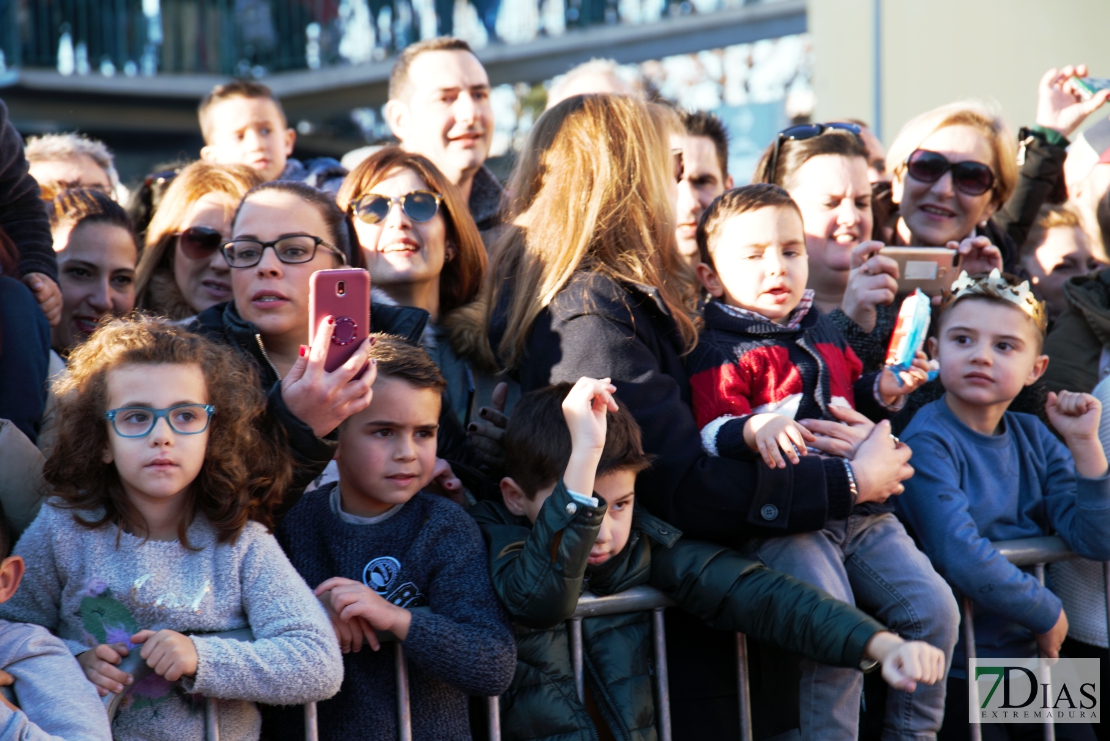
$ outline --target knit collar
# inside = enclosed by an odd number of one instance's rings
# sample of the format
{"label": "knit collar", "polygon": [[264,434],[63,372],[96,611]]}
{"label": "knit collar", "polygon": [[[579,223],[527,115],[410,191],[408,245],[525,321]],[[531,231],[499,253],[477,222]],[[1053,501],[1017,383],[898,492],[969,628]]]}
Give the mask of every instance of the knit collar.
{"label": "knit collar", "polygon": [[778,324],[763,315],[753,311],[729,305],[719,301],[711,302],[728,315],[758,323],[775,324],[783,329],[788,331],[797,329],[805,318],[813,304],[815,294],[812,289],[806,289],[799,303],[789,316],[786,324]]}

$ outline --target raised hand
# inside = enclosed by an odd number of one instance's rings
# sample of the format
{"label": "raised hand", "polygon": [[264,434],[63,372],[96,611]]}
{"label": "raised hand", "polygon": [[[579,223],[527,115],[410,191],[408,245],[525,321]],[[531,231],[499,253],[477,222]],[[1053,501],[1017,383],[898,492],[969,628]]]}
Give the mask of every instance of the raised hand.
{"label": "raised hand", "polygon": [[618,407],[613,395],[617,389],[608,378],[598,379],[583,377],[577,381],[563,401],[562,408],[571,437],[571,455],[564,476],[564,482],[568,489],[588,496],[592,494],[595,475],[605,442],[607,429],[607,411],[617,411]]}
{"label": "raised hand", "polygon": [[896,261],[879,253],[884,244],[876,241],[865,241],[853,248],[850,259],[850,269],[848,281],[840,309],[865,331],[869,332],[873,330],[877,320],[876,305],[890,305],[894,301],[897,291],[898,266]]}
{"label": "raised hand", "polygon": [[1043,75],[1038,87],[1038,95],[1036,124],[1044,128],[1054,130],[1066,137],[1070,136],[1082,123],[1086,118],[1110,100],[1110,90],[1103,90],[1086,100],[1074,83],[1073,77],[1087,77],[1088,71],[1086,65],[1070,65],[1058,70],[1054,68],[1049,70]]}
{"label": "raised hand", "polygon": [[1102,404],[1094,396],[1084,393],[1062,391],[1058,393],[1049,392],[1045,407],[1046,415],[1052,425],[1063,438],[1073,456],[1076,473],[1086,478],[1100,478],[1107,472],[1107,460],[1098,435]]}
{"label": "raised hand", "polygon": [[76,657],[87,678],[94,684],[99,695],[103,697],[111,693],[121,693],[126,685],[132,684],[134,677],[118,668],[123,658],[130,654],[130,650],[123,642],[114,644],[101,644],[90,650],[82,653]]}
{"label": "raised hand", "polygon": [[468,424],[467,434],[468,440],[471,446],[485,465],[495,470],[502,470],[505,464],[505,451],[503,440],[508,419],[504,412],[508,395],[508,385],[504,381],[496,385],[492,393],[491,406],[480,408],[478,413],[479,419]]}
{"label": "raised hand", "polygon": [[165,629],[160,631],[144,630],[131,637],[131,643],[142,646],[140,655],[154,672],[173,683],[184,676],[195,676],[198,666],[199,658],[195,645],[191,638],[175,631]]}
{"label": "raised hand", "polygon": [[766,464],[772,468],[786,468],[783,452],[793,465],[800,462],[800,456],[806,455],[807,444],[816,440],[815,436],[804,426],[793,419],[779,414],[768,413],[752,415],[746,423],[744,429],[744,438],[749,447],[760,454]]}
{"label": "raised hand", "polygon": [[[368,358],[374,338],[367,338],[345,364],[330,372],[323,369],[334,329],[334,317],[328,316],[323,319],[310,348],[302,348],[302,353],[281,383],[282,397],[291,413],[311,428],[317,436],[324,437],[338,427],[344,420],[368,407],[372,398],[372,387],[377,371],[376,361]],[[365,366],[367,371],[359,379],[353,380]]]}
{"label": "raised hand", "polygon": [[62,305],[62,297],[60,289],[57,283],[47,275],[39,273],[29,273],[23,276],[22,281],[32,292],[41,309],[47,318],[50,326],[55,327],[60,323]]}
{"label": "raised hand", "polygon": [[989,273],[995,269],[1002,270],[1003,265],[1001,253],[997,246],[993,245],[987,237],[983,236],[969,237],[959,242],[951,241],[946,244],[947,248],[956,250],[959,254],[959,269],[965,271],[970,275]]}

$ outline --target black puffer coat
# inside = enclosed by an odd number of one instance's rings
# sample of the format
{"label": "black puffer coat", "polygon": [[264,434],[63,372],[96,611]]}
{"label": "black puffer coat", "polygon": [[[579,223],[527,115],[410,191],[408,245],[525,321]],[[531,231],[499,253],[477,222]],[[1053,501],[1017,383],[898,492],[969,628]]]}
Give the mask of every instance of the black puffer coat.
{"label": "black puffer coat", "polygon": [[[501,727],[507,740],[593,741],[599,732],[576,692],[566,620],[572,615],[583,591],[609,596],[644,584],[656,587],[675,600],[678,606],[716,629],[741,632],[826,663],[859,667],[866,642],[883,627],[867,615],[811,586],[749,560],[724,547],[683,539],[678,530],[637,508],[628,545],[614,558],[597,568],[587,568],[587,560],[607,509],[604,502],[596,508],[575,504],[561,482],[542,508],[534,526],[491,500],[470,509],[488,543],[493,587],[514,623],[517,640],[517,668],[511,687],[501,700]],[[586,618],[582,623],[586,687],[613,737],[622,741],[653,741],[657,738],[650,611]]]}

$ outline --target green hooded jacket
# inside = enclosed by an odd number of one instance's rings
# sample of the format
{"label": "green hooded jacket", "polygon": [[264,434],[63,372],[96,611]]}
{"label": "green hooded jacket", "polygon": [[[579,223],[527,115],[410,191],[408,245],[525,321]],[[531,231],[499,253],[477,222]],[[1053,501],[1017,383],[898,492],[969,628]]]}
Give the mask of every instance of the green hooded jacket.
{"label": "green hooded jacket", "polygon": [[[587,569],[587,560],[606,511],[605,501],[597,508],[577,504],[561,482],[542,507],[534,526],[498,502],[483,501],[470,510],[488,543],[493,587],[514,623],[518,652],[516,673],[508,691],[501,698],[501,729],[506,740],[591,741],[600,738],[584,704],[577,698],[567,624],[583,592],[609,595],[647,584],[669,595],[681,607],[716,629],[739,632],[831,665],[861,667],[864,647],[883,626],[860,611],[801,581],[771,570],[722,546],[682,539],[680,531],[639,509],[634,510],[632,530],[626,547],[607,563]],[[592,696],[613,737],[621,741],[657,741],[650,611],[585,618],[582,623],[587,692]]]}
{"label": "green hooded jacket", "polygon": [[1072,278],[1063,285],[1068,307],[1056,321],[1045,342],[1044,352],[1051,358],[1044,377],[1048,389],[1057,392],[1064,390],[1090,393],[1101,379],[1098,374],[1100,357],[1104,347],[1110,347],[1110,268],[1093,276]]}

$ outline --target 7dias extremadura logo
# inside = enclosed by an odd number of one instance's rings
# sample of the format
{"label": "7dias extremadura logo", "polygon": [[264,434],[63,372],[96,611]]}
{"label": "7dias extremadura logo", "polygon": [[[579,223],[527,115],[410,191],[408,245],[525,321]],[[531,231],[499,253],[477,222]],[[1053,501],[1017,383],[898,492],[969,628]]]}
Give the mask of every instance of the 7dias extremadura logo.
{"label": "7dias extremadura logo", "polygon": [[1096,659],[981,658],[969,660],[969,722],[977,723],[1099,723],[1101,718],[1100,688],[1100,661]]}

